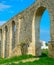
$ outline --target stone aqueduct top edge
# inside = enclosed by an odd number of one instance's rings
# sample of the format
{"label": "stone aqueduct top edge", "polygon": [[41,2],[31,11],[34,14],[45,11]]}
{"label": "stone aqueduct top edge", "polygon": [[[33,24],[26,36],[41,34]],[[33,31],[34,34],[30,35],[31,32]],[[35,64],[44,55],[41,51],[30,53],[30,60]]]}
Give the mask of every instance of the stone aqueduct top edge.
{"label": "stone aqueduct top edge", "polygon": [[[40,2],[44,2],[45,4],[45,2],[48,3],[49,1],[49,5],[51,2],[54,7],[53,3],[54,4],[53,0],[35,0],[37,1],[32,4],[27,8],[14,16],[9,20],[1,26],[0,25],[0,29],[2,29],[2,27],[8,26],[9,23],[12,23],[12,21],[17,21],[14,19],[19,19],[24,15],[28,12],[26,11],[28,11],[32,10],[34,6],[39,5],[40,5]],[[46,1],[47,1],[48,2],[46,2]],[[41,5],[42,5],[42,4],[41,3]]]}
{"label": "stone aqueduct top edge", "polygon": [[17,16],[19,20],[25,12],[30,9],[34,6],[34,3],[32,4],[27,8],[14,16],[11,18],[5,23],[1,26],[0,25],[0,29],[4,26],[8,25],[9,22],[16,21],[14,20]]}

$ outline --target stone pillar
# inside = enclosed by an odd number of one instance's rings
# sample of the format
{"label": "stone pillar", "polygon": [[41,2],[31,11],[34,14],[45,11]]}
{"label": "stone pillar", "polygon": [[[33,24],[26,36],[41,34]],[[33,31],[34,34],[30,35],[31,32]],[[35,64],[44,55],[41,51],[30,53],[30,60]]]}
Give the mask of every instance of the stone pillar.
{"label": "stone pillar", "polygon": [[9,38],[10,38],[9,35],[10,34],[9,29],[10,28],[8,24],[7,35],[7,41],[6,39],[7,43],[7,56],[5,57],[9,57],[9,43],[10,45]]}
{"label": "stone pillar", "polygon": [[5,54],[5,30],[6,29],[2,28],[2,51],[1,55],[2,53],[2,58],[4,58]]}
{"label": "stone pillar", "polygon": [[32,45],[31,43],[32,47],[32,55],[36,56],[40,56],[41,54],[41,50],[40,37],[40,22],[41,16],[37,16],[35,17],[34,15],[34,18],[32,22]]}
{"label": "stone pillar", "polygon": [[54,16],[52,14],[51,19],[51,25],[50,30],[51,28],[50,33],[51,31],[50,35],[51,33],[51,42],[50,40],[48,47],[49,45],[49,57],[52,57],[53,59],[54,55],[54,19],[53,21]]}
{"label": "stone pillar", "polygon": [[19,23],[17,21],[16,23],[16,29],[15,40],[16,46],[19,42],[19,30],[18,32],[19,27]]}
{"label": "stone pillar", "polygon": [[19,26],[17,26],[18,28],[18,32],[17,30],[18,34],[18,43],[22,42],[24,38],[23,29],[22,25],[23,26],[22,22],[23,24],[23,18],[19,17],[19,21],[18,19],[19,23]]}
{"label": "stone pillar", "polygon": [[11,56],[12,50],[12,24],[10,22],[9,27],[9,58]]}
{"label": "stone pillar", "polygon": [[49,57],[50,57],[54,58],[54,41],[50,41],[48,45],[49,50],[48,48],[49,54],[48,52]]}

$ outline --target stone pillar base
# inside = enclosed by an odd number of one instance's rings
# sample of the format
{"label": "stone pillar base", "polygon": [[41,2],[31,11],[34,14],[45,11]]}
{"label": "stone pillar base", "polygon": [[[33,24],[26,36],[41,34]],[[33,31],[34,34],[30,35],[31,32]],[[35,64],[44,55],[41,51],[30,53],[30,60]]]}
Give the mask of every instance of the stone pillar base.
{"label": "stone pillar base", "polygon": [[28,48],[28,54],[30,54],[34,56],[35,56],[35,47],[31,42]]}
{"label": "stone pillar base", "polygon": [[50,57],[54,58],[54,41],[50,41],[48,45],[49,49],[48,47],[48,51],[49,55],[48,53],[49,57]]}
{"label": "stone pillar base", "polygon": [[28,49],[28,54],[32,54],[32,55],[37,57],[40,56],[41,56],[41,47],[35,47],[35,44],[31,43]]}

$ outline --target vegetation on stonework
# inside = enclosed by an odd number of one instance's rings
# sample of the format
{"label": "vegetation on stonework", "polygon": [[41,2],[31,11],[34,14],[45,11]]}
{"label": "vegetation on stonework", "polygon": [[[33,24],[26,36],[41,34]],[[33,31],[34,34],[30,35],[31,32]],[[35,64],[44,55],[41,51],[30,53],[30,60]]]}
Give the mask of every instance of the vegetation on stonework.
{"label": "vegetation on stonework", "polygon": [[[36,60],[32,62],[28,62],[22,63],[24,62],[19,62],[21,60],[27,59],[30,58],[34,58],[34,56],[30,55],[24,55],[17,57],[15,57],[7,59],[1,59],[0,64],[0,65],[6,63],[5,65],[54,65],[54,58],[49,58],[48,55],[48,50],[46,49],[47,50],[42,50],[42,54],[39,58],[41,59],[37,60]],[[20,63],[13,63],[16,61]],[[9,62],[10,62],[10,63],[9,64]]]}
{"label": "vegetation on stonework", "polygon": [[46,43],[46,46],[48,46],[48,43]]}
{"label": "vegetation on stonework", "polygon": [[28,43],[27,43],[24,41],[23,40],[20,44],[21,48],[21,52],[23,56],[24,55],[28,53]]}

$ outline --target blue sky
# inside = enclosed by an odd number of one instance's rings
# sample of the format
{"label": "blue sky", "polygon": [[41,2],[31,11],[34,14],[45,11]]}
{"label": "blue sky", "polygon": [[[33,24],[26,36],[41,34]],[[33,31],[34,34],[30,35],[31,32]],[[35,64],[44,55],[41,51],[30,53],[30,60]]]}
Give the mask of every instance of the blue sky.
{"label": "blue sky", "polygon": [[[35,0],[0,0],[0,25],[1,25],[6,22],[12,17],[16,15],[18,13],[29,7],[29,6],[35,2]],[[46,10],[43,15],[40,22],[41,22],[40,25],[40,38],[41,40],[45,40],[47,43],[50,39],[50,19],[49,15],[48,10]]]}

